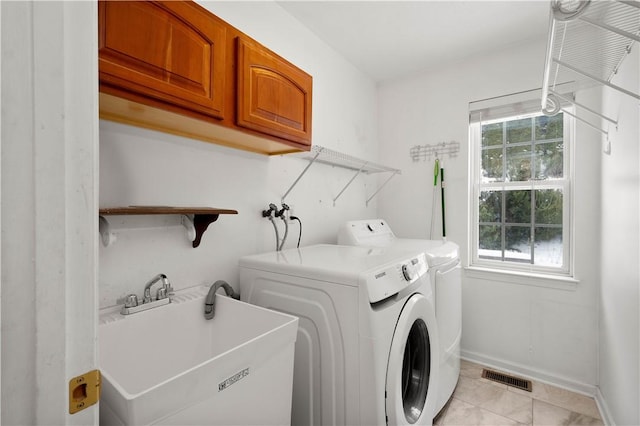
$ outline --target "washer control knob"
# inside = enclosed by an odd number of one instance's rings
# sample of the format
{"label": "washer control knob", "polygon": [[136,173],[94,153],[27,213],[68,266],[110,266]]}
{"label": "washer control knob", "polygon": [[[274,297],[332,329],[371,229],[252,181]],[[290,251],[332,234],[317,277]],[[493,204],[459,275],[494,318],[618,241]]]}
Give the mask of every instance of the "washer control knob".
{"label": "washer control knob", "polygon": [[402,266],[402,272],[404,277],[406,281],[410,281],[414,279],[416,275],[415,267],[411,264],[405,264],[403,265]]}

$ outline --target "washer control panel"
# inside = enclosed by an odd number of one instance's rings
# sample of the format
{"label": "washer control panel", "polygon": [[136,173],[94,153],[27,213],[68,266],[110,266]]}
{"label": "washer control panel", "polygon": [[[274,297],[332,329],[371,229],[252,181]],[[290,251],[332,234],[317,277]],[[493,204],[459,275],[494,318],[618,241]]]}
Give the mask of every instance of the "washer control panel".
{"label": "washer control panel", "polygon": [[410,282],[411,281],[416,277],[416,270],[415,265],[410,262],[402,265],[402,269],[403,276],[405,280]]}
{"label": "washer control panel", "polygon": [[384,266],[374,272],[366,274],[361,278],[364,282],[360,285],[366,285],[370,303],[378,302],[396,294],[419,279],[428,279],[426,258],[424,254],[420,254],[402,261]]}
{"label": "washer control panel", "polygon": [[368,220],[350,221],[341,226],[338,231],[338,244],[343,245],[369,246],[376,247],[385,247],[391,244],[396,238],[392,231],[385,221],[381,219],[375,219],[373,220]]}

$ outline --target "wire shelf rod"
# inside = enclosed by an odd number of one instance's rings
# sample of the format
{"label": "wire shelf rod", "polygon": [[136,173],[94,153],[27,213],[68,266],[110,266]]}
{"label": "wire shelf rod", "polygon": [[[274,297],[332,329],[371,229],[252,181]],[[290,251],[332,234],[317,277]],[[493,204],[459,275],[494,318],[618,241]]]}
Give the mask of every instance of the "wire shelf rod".
{"label": "wire shelf rod", "polygon": [[396,170],[386,179],[370,197],[366,200],[366,204],[364,205],[368,206],[369,203],[380,191],[395,175],[399,173],[399,170]]}
{"label": "wire shelf rod", "polygon": [[[545,68],[543,76],[542,92],[541,101],[541,107],[543,110],[547,108],[547,101],[549,93],[549,89],[551,74],[553,51],[555,36],[557,30],[555,21],[553,18],[553,14],[550,14],[549,33],[546,52],[545,63]],[[554,78],[554,87],[557,80]],[[558,69],[556,69],[556,77],[557,79],[557,73]]]}
{"label": "wire shelf rod", "polygon": [[597,131],[607,136],[608,138],[608,131],[605,130],[598,127],[586,120],[568,111],[564,108],[561,108],[561,112],[562,111],[567,114],[580,121]]}
{"label": "wire shelf rod", "polygon": [[602,74],[604,78],[609,78],[611,73],[603,73],[602,70],[610,70],[619,65],[629,51],[633,41],[619,37],[597,37],[597,42],[591,43],[586,50],[584,42],[577,40],[578,37],[587,38],[591,35],[584,35],[580,34],[565,42],[562,50],[555,58],[574,65],[581,69],[589,71],[596,74]]}
{"label": "wire shelf rod", "polygon": [[302,172],[299,175],[292,184],[282,197],[281,199],[281,203],[284,203],[286,198],[291,191],[297,184],[304,175],[322,152],[323,150],[324,149],[320,148],[315,155],[309,162]]}
{"label": "wire shelf rod", "polygon": [[640,36],[623,30],[618,28],[585,16],[579,17],[579,19],[590,24],[607,30],[632,40],[639,41],[640,43]]}
{"label": "wire shelf rod", "polygon": [[336,202],[344,192],[351,184],[367,165],[367,163],[366,163],[362,165],[362,166],[353,176],[342,189],[333,200],[334,207]]}
{"label": "wire shelf rod", "polygon": [[633,7],[640,9],[640,2],[631,0],[619,0],[620,2]]}
{"label": "wire shelf rod", "polygon": [[560,65],[588,78],[602,84],[612,88],[630,96],[640,100],[640,95],[634,93],[626,89],[611,83],[598,77],[594,76],[579,69],[569,64],[559,60],[555,59],[553,60]]}
{"label": "wire shelf rod", "polygon": [[618,122],[592,109],[575,101],[568,98],[554,91],[550,91],[550,93],[568,102],[589,112],[607,121],[608,121],[616,126],[618,125]]}

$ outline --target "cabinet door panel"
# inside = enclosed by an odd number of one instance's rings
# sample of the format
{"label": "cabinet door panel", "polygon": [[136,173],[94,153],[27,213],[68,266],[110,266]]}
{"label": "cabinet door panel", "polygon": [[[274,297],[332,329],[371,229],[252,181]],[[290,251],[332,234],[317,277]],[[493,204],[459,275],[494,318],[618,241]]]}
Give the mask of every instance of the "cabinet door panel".
{"label": "cabinet door panel", "polygon": [[311,113],[312,79],[309,75],[263,47],[239,38],[237,42],[238,58],[238,106],[237,122],[239,126],[307,145],[311,144]]}
{"label": "cabinet door panel", "polygon": [[101,1],[99,11],[100,32],[99,49],[101,84],[105,84],[197,111],[218,118],[223,118],[225,76],[224,69],[226,28],[221,22],[206,15],[197,5],[186,2],[145,2]]}

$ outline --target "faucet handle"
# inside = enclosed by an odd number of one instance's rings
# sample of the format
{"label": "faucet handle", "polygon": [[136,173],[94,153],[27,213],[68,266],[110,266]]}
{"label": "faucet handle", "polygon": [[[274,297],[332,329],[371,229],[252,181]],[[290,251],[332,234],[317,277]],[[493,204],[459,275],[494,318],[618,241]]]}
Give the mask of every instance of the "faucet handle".
{"label": "faucet handle", "polygon": [[125,308],[129,308],[138,306],[138,300],[137,295],[133,294],[130,294],[125,297]]}
{"label": "faucet handle", "polygon": [[163,285],[162,289],[164,290],[165,296],[166,297],[171,296],[174,294],[174,290],[170,282],[166,276],[165,277],[163,280]]}
{"label": "faucet handle", "polygon": [[158,289],[156,295],[156,299],[159,300],[167,298],[168,294],[167,293],[167,289],[164,287],[162,287]]}

